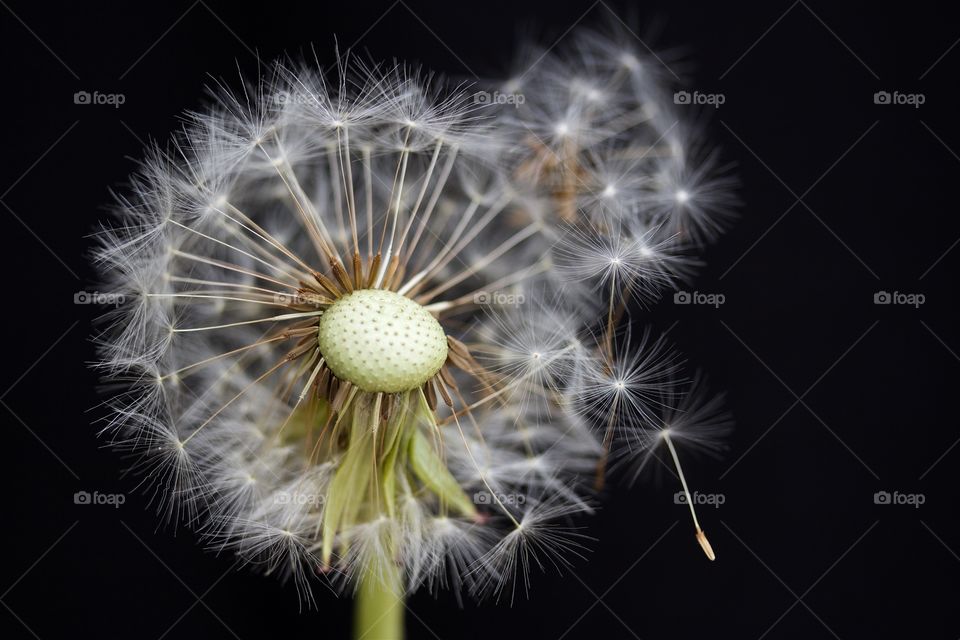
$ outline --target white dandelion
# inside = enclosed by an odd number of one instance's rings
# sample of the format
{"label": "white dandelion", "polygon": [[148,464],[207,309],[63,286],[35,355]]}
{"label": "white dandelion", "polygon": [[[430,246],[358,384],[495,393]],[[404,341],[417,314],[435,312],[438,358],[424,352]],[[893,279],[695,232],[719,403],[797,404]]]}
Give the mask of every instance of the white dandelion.
{"label": "white dandelion", "polygon": [[[210,108],[189,114],[185,127],[167,146],[151,149],[117,205],[117,219],[98,233],[97,263],[126,304],[107,314],[98,337],[103,375],[114,392],[103,432],[119,447],[134,455],[165,516],[194,528],[213,547],[232,550],[252,566],[295,583],[307,603],[316,582],[357,596],[357,633],[396,638],[402,633],[402,598],[421,587],[497,596],[528,585],[530,568],[565,567],[587,541],[573,517],[590,512],[619,433],[659,428],[682,439],[683,418],[663,428],[658,400],[676,384],[680,361],[646,331],[640,341],[624,338],[633,300],[649,301],[673,280],[687,276],[712,209],[693,209],[697,223],[678,222],[655,201],[667,175],[690,179],[690,201],[725,184],[673,168],[686,158],[672,151],[672,127],[663,126],[664,87],[638,69],[645,57],[609,59],[610,51],[589,33],[527,74],[528,106],[510,115],[473,101],[469,92],[414,69],[339,61],[331,76],[307,66],[275,65],[260,81],[234,90],[217,85]],[[577,74],[561,73],[571,59]]]}

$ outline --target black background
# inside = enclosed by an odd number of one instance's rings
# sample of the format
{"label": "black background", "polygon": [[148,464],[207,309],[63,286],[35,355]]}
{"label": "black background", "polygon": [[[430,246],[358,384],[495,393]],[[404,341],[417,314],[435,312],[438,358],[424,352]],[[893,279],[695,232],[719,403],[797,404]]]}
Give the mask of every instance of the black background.
{"label": "black background", "polygon": [[[33,3],[2,0],[3,126],[0,150],[0,261],[3,267],[2,473],[2,567],[0,628],[4,638],[74,638],[79,633],[108,638],[344,638],[348,635],[350,603],[318,589],[318,611],[301,612],[293,588],[233,567],[233,559],[202,551],[189,532],[162,530],[117,456],[96,439],[90,410],[96,402],[89,324],[97,309],[74,304],[74,292],[89,288],[88,235],[149,138],[166,139],[182,109],[199,107],[207,77],[256,73],[255,51],[265,60],[315,44],[322,59],[331,60],[335,37],[380,59],[396,57],[467,78],[495,75],[507,67],[516,36],[530,30],[552,43],[577,21],[594,26],[619,14],[655,49],[682,46],[691,67],[690,90],[724,94],[725,104],[711,113],[710,135],[739,166],[744,205],[739,223],[710,251],[695,290],[726,296],[721,308],[674,305],[669,295],[648,318],[727,393],[738,424],[725,459],[688,463],[687,474],[696,490],[724,496],[721,508],[701,507],[701,518],[718,552],[717,563],[703,559],[673,484],[610,490],[598,515],[582,523],[598,541],[570,573],[534,573],[530,598],[457,608],[451,596],[416,595],[410,602],[410,638],[956,638],[960,539],[957,527],[957,383],[960,378],[960,334],[954,302],[960,222],[956,203],[960,134],[956,125],[960,26],[923,1],[885,9],[870,3],[787,2],[735,3],[650,2],[639,5],[503,1],[472,3],[376,2],[242,3]],[[121,508],[73,504],[76,491],[126,494]],[[122,107],[74,104],[73,93],[83,91],[125,94]],[[925,294],[923,306],[874,305],[874,293],[882,291]],[[874,104],[875,91],[924,94],[922,107]],[[878,491],[923,495],[922,507],[874,503]]]}

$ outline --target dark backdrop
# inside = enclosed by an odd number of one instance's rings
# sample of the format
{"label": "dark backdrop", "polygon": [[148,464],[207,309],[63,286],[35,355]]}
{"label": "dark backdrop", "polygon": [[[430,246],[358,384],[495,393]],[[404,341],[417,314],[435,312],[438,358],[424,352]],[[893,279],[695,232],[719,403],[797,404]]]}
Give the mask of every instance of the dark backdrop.
{"label": "dark backdrop", "polygon": [[[582,522],[599,542],[569,573],[534,574],[530,599],[457,608],[451,597],[415,596],[407,619],[410,638],[956,638],[960,633],[956,468],[960,462],[955,408],[960,365],[954,278],[960,261],[957,197],[960,139],[956,121],[960,27],[925,1],[883,8],[867,2],[779,1],[755,4],[702,2],[596,3],[498,1],[475,3],[377,2],[245,3],[44,3],[1,0],[4,129],[0,145],[0,258],[3,268],[2,419],[3,537],[0,627],[4,638],[272,638],[346,638],[350,604],[318,590],[319,611],[300,613],[293,588],[234,568],[232,559],[201,551],[188,532],[162,531],[115,454],[101,447],[90,424],[95,378],[86,368],[92,307],[74,304],[74,293],[87,288],[92,275],[84,257],[89,232],[149,138],[165,139],[183,109],[198,107],[207,77],[256,71],[255,51],[266,60],[313,44],[330,60],[334,42],[365,48],[376,58],[401,58],[464,77],[495,74],[507,64],[516,34],[531,28],[552,42],[578,21],[596,25],[615,13],[640,29],[654,47],[684,46],[695,66],[691,90],[724,95],[725,103],[711,114],[710,135],[739,166],[745,203],[739,223],[710,252],[695,290],[726,296],[721,308],[675,305],[669,297],[653,310],[652,320],[726,391],[738,424],[726,459],[687,465],[695,489],[724,496],[722,506],[700,510],[720,559],[712,565],[701,556],[672,484],[612,490],[598,516]],[[74,504],[76,491],[126,494],[120,508]],[[124,94],[121,107],[74,104],[77,91]],[[873,304],[878,291],[925,295],[922,306]],[[877,91],[924,95],[922,106],[874,103]]]}

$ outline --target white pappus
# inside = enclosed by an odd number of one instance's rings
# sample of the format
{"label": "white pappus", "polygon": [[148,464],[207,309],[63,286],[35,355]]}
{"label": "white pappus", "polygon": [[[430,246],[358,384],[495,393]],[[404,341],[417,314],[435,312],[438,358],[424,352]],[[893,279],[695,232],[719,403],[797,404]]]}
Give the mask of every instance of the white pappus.
{"label": "white pappus", "polygon": [[115,218],[98,232],[95,259],[109,287],[128,301],[105,315],[96,339],[109,398],[104,436],[132,456],[167,517],[194,528],[211,546],[233,550],[253,566],[295,581],[307,601],[316,582],[359,593],[385,586],[400,596],[422,587],[498,595],[526,584],[530,567],[563,567],[586,543],[574,516],[590,512],[610,461],[634,452],[641,468],[652,452],[636,435],[664,431],[685,443],[712,442],[719,426],[714,405],[685,400],[679,392],[680,362],[662,339],[629,337],[632,309],[693,272],[698,248],[721,232],[735,202],[731,180],[714,158],[687,145],[691,130],[669,100],[664,75],[652,72],[658,63],[620,36],[584,30],[503,86],[526,95],[522,105],[479,105],[469,90],[412,68],[363,64],[342,57],[330,75],[313,66],[277,63],[255,83],[213,87],[210,107],[189,114],[169,144],[151,148],[117,204]]}

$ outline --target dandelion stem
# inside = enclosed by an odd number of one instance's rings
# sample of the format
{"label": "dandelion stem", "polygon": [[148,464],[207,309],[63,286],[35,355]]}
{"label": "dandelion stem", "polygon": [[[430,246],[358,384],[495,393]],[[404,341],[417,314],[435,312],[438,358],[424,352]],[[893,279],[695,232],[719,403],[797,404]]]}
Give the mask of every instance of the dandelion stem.
{"label": "dandelion stem", "polygon": [[355,599],[354,640],[402,640],[404,636],[404,591],[400,569],[393,562],[387,562],[373,570],[368,570],[359,584]]}

